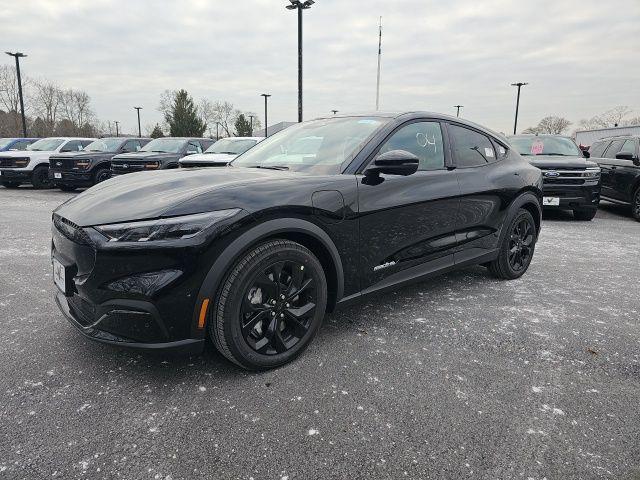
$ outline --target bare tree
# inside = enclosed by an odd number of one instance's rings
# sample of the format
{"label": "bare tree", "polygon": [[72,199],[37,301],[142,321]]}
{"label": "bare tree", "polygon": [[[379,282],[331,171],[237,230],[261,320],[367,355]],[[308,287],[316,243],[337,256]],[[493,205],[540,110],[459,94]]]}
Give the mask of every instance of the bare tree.
{"label": "bare tree", "polygon": [[568,129],[571,124],[569,120],[563,117],[555,116],[546,116],[534,127],[530,127],[523,131],[523,133],[542,134],[554,134],[558,135],[564,133]]}
{"label": "bare tree", "polygon": [[172,109],[177,92],[177,90],[170,90],[168,89],[161,92],[159,104],[157,109],[162,115],[163,121],[162,126],[165,131],[169,131],[169,126],[166,118],[171,115]]}
{"label": "bare tree", "polygon": [[58,85],[52,82],[45,80],[39,80],[34,83],[33,93],[31,100],[35,114],[42,120],[44,129],[47,131],[46,135],[52,135],[58,118],[62,96],[62,91]]}
{"label": "bare tree", "polygon": [[586,130],[608,128],[627,124],[630,121],[635,119],[624,119],[633,112],[628,106],[618,106],[617,107],[595,116],[589,119],[584,119],[579,122],[578,125],[581,130]]}
{"label": "bare tree", "polygon": [[90,98],[87,92],[70,89],[62,91],[60,103],[64,117],[63,119],[73,125],[72,129],[68,123],[61,126],[64,131],[74,130],[73,134],[80,135],[90,135],[95,134],[97,127],[94,125],[95,121],[95,116],[90,106]]}
{"label": "bare tree", "polygon": [[[15,67],[4,65],[0,66],[0,107],[7,112],[19,112],[19,93],[16,70]],[[26,94],[25,87],[29,84],[29,80],[25,77],[22,77],[23,87],[23,94]]]}

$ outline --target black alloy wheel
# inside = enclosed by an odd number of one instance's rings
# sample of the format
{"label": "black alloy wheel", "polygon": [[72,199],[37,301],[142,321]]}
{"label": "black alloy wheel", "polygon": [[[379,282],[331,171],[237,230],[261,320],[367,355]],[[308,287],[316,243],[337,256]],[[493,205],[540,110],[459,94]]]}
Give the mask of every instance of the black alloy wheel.
{"label": "black alloy wheel", "polygon": [[631,204],[633,218],[634,217],[637,221],[640,221],[640,188],[639,186],[636,190],[632,199],[632,206]]}
{"label": "black alloy wheel", "polygon": [[532,260],[537,239],[537,230],[533,217],[530,212],[524,209],[520,209],[510,223],[507,231],[499,251],[498,258],[489,264],[489,269],[494,276],[503,279],[516,279],[523,275],[527,270]]}
{"label": "black alloy wheel", "polygon": [[35,189],[46,189],[51,188],[52,184],[48,176],[48,167],[44,166],[40,166],[35,169],[32,174],[32,184]]}
{"label": "black alloy wheel", "polygon": [[274,240],[258,246],[238,261],[225,282],[218,297],[209,330],[216,348],[230,360],[245,368],[258,370],[276,367],[288,362],[304,350],[313,338],[323,319],[327,301],[327,287],[324,272],[320,263],[314,255],[302,245],[286,240]]}
{"label": "black alloy wheel", "polygon": [[97,184],[102,182],[111,178],[111,173],[109,169],[105,168],[101,168],[96,171],[96,172],[94,176],[94,184]]}

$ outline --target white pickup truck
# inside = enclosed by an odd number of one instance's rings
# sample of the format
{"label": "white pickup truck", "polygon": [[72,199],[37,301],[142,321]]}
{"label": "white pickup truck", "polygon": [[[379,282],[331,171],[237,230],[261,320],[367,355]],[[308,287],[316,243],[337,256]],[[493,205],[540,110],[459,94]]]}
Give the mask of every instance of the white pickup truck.
{"label": "white pickup truck", "polygon": [[180,168],[207,167],[226,166],[238,156],[242,154],[263,140],[265,137],[228,137],[219,140],[212,145],[203,153],[186,156],[179,160]]}
{"label": "white pickup truck", "polygon": [[22,151],[16,151],[0,152],[0,185],[9,188],[16,188],[24,183],[30,183],[37,189],[50,188],[50,182],[48,175],[50,154],[79,151],[96,139],[90,138],[64,137],[52,137],[42,139],[35,142]]}

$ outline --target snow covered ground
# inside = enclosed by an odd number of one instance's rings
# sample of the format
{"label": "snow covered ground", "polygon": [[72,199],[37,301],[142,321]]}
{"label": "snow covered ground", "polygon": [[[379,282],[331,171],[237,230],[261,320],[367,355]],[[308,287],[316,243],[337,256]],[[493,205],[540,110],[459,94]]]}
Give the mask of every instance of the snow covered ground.
{"label": "snow covered ground", "polygon": [[278,370],[256,375],[240,371],[210,350],[198,358],[147,356],[98,345],[80,337],[55,308],[48,252],[51,209],[70,196],[56,191],[0,190],[0,478],[254,479],[467,478],[637,478],[640,473],[640,267],[640,226],[619,207],[605,206],[593,222],[574,222],[569,214],[547,215],[532,267],[521,280],[497,282],[476,266],[376,298],[328,317],[317,339],[299,361]]}

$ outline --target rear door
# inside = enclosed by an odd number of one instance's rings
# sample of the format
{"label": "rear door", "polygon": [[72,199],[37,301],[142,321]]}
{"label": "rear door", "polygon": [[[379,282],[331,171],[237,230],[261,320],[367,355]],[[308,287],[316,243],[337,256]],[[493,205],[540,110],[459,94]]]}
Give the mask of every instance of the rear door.
{"label": "rear door", "polygon": [[371,288],[379,288],[453,265],[453,252],[456,242],[455,231],[459,202],[459,188],[455,173],[450,168],[449,150],[441,121],[425,119],[407,122],[395,129],[381,144],[371,157],[370,164],[378,154],[393,150],[407,150],[420,158],[419,171],[409,176],[380,174],[379,179],[359,175],[360,250],[361,285],[364,292]]}
{"label": "rear door", "polygon": [[497,234],[503,224],[507,209],[514,194],[522,188],[523,182],[515,171],[503,167],[502,161],[507,154],[508,147],[492,139],[486,134],[465,125],[452,123],[447,125],[448,135],[451,143],[452,155],[461,192],[460,205],[457,221],[457,237],[458,243],[455,256],[456,263],[462,263],[487,255],[491,255],[497,244]]}
{"label": "rear door", "polygon": [[602,170],[601,176],[602,180],[602,188],[601,195],[618,200],[624,200],[622,193],[618,191],[615,186],[615,178],[618,167],[620,161],[616,159],[616,154],[620,152],[627,139],[614,139],[609,145],[605,151],[602,159],[600,163]]}
{"label": "rear door", "polygon": [[615,159],[611,161],[615,169],[613,170],[612,189],[616,194],[616,198],[626,202],[631,202],[636,180],[640,175],[640,167],[636,163],[639,157],[638,146],[638,139],[629,138],[625,141],[621,148],[619,153],[631,153],[635,160],[621,159]]}

